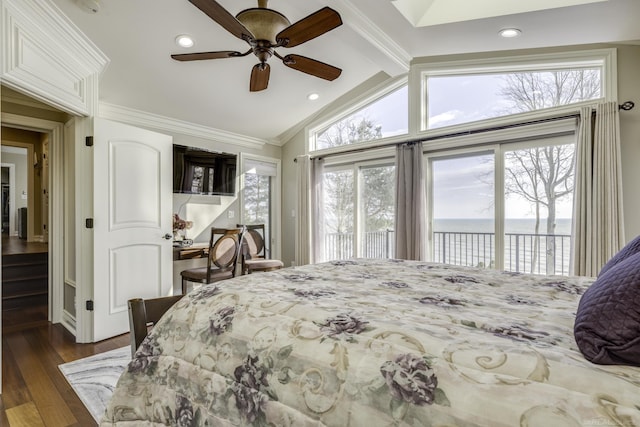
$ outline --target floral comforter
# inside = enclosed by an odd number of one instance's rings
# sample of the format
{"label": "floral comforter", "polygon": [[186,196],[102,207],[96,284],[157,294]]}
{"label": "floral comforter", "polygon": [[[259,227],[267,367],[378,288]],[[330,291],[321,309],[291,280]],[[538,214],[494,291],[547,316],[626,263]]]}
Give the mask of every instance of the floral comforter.
{"label": "floral comforter", "polygon": [[579,277],[542,277],[413,261],[355,259],[286,269],[244,276],[196,289],[174,306],[153,329],[120,379],[100,425],[237,426],[494,426],[640,426],[640,368],[594,365],[584,359],[575,345],[572,330],[579,297],[593,280]]}

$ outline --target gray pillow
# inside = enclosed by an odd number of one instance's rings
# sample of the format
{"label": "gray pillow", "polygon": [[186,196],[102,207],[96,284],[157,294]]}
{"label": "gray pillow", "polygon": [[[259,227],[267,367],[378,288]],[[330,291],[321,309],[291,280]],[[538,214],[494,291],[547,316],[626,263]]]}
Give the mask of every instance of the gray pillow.
{"label": "gray pillow", "polygon": [[613,265],[600,275],[582,296],[578,307],[574,329],[574,335],[579,349],[588,360],[598,364],[614,364],[640,366],[640,253],[636,253]]}
{"label": "gray pillow", "polygon": [[635,254],[640,252],[640,236],[638,236],[630,242],[624,247],[605,264],[600,271],[598,275],[601,275],[615,265],[629,257]]}

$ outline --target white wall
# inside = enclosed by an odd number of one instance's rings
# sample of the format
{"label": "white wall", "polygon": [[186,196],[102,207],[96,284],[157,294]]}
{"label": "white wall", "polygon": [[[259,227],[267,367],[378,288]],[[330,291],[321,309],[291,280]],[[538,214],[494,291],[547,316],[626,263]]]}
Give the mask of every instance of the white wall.
{"label": "white wall", "polygon": [[[181,218],[193,222],[193,227],[186,232],[186,237],[197,242],[208,242],[210,237],[210,227],[234,228],[240,219],[240,212],[239,193],[240,189],[239,180],[239,158],[238,165],[236,187],[236,196],[210,196],[173,194],[173,212],[179,214]],[[269,144],[254,148],[242,147],[223,141],[217,141],[188,136],[180,134],[173,134],[174,144],[191,146],[234,154],[247,153],[254,154],[266,157],[281,158],[281,147]]]}

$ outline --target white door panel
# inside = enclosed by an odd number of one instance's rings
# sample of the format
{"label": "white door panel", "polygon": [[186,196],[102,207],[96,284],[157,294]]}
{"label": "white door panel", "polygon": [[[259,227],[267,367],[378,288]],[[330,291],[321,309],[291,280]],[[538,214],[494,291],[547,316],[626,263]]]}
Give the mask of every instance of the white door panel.
{"label": "white door panel", "polygon": [[171,188],[172,166],[172,138],[168,136],[122,124],[96,118],[94,125],[94,342],[129,331],[127,300],[135,297],[148,298],[169,295],[172,291],[172,240],[164,237],[172,231],[172,192]]}

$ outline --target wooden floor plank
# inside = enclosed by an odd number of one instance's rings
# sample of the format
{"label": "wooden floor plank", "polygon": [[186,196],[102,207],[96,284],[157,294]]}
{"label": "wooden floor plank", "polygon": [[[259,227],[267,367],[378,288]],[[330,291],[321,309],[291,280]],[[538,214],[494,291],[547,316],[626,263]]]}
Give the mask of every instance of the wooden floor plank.
{"label": "wooden floor plank", "polygon": [[10,427],[46,427],[40,415],[36,406],[32,401],[28,403],[6,410],[6,413],[8,421]]}
{"label": "wooden floor plank", "polygon": [[13,353],[6,340],[3,340],[2,376],[3,383],[8,386],[3,388],[3,395],[2,393],[3,406],[7,409],[22,405],[32,400],[27,387],[21,375]]}
{"label": "wooden floor plank", "polygon": [[[65,362],[46,339],[46,335],[40,328],[24,332],[25,338],[40,360],[42,365],[55,387],[60,396],[64,399],[65,403],[73,414],[80,426],[86,426],[91,425],[95,422],[93,418],[63,375],[58,366]],[[67,341],[66,346],[76,346],[76,344]]]}
{"label": "wooden floor plank", "polygon": [[17,334],[6,337],[8,344],[14,353],[22,355],[16,361],[17,365],[38,410],[47,427],[52,426],[67,426],[78,422],[58,392],[52,380],[48,375],[46,370],[42,365],[36,354],[22,334]]}
{"label": "wooden floor plank", "polygon": [[6,406],[5,406],[3,401],[4,395],[0,395],[0,426],[9,426],[9,421],[6,415]]}
{"label": "wooden floor plank", "polygon": [[[0,426],[15,427],[13,422],[22,422],[26,419],[29,424],[16,424],[19,425],[82,427],[89,427],[97,425],[78,397],[59,371],[58,364],[128,345],[130,339],[128,334],[94,344],[76,344],[73,336],[60,325],[49,325],[3,334],[2,352],[4,361],[3,372],[3,393],[0,397]],[[13,421],[10,425],[8,414],[22,421]],[[30,419],[35,413],[33,407],[41,420]],[[58,411],[66,414],[63,420],[57,415]]]}

